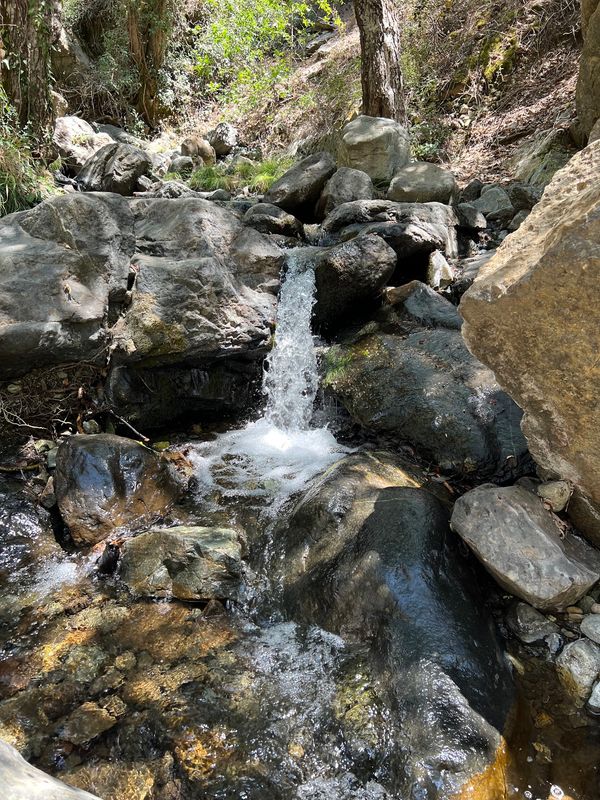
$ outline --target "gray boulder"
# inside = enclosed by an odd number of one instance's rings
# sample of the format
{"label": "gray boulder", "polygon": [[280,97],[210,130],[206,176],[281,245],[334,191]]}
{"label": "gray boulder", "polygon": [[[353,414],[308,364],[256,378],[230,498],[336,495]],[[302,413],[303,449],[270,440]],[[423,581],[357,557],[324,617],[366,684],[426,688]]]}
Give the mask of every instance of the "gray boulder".
{"label": "gray boulder", "polygon": [[574,604],[600,579],[600,557],[591,546],[570,533],[563,534],[557,518],[545,508],[542,500],[521,486],[500,487],[485,485],[466,493],[455,503],[451,525],[503,588],[536,608],[543,610],[562,609]]}
{"label": "gray boulder", "polygon": [[113,143],[102,148],[91,156],[77,175],[77,181],[86,191],[111,192],[130,197],[134,193],[138,180],[141,176],[148,175],[152,167],[151,157],[144,151],[127,144]]}
{"label": "gray boulder", "polygon": [[264,201],[275,205],[300,217],[311,216],[314,212],[314,207],[326,183],[336,170],[336,165],[332,155],[324,151],[313,155],[309,156],[295,165],[273,184],[264,197]]}
{"label": "gray boulder", "polygon": [[502,187],[493,185],[484,188],[480,197],[472,202],[473,206],[484,215],[487,220],[504,225],[508,224],[515,214],[515,210],[508,194]]}
{"label": "gray boulder", "polygon": [[58,150],[63,165],[70,174],[76,175],[92,155],[105,146],[112,143],[113,139],[109,134],[95,131],[90,124],[75,116],[64,116],[56,119],[53,135],[53,141]]}
{"label": "gray boulder", "polygon": [[242,569],[241,558],[241,546],[239,534],[230,529],[181,526],[167,529],[155,528],[126,541],[123,546],[120,567],[120,578],[127,585],[134,595],[158,598],[173,598],[186,601],[198,601],[214,599],[235,600],[238,596]]}
{"label": "gray boulder", "polygon": [[558,675],[561,682],[573,700],[578,706],[582,707],[588,699],[597,680],[600,675],[600,647],[587,639],[582,639],[567,645],[557,658],[556,665]]}
{"label": "gray boulder", "polygon": [[132,440],[109,434],[72,436],[59,446],[54,479],[57,502],[63,519],[76,543],[82,545],[95,544],[116,531],[133,530],[146,526],[164,515],[181,494],[181,486],[168,463],[152,450]]}
{"label": "gray boulder", "polygon": [[549,620],[542,614],[534,608],[526,603],[520,602],[514,602],[510,609],[507,618],[507,623],[509,628],[519,640],[525,644],[535,644],[543,642],[547,637],[558,633],[558,626]]}
{"label": "gray boulder", "polygon": [[209,144],[212,146],[217,156],[225,156],[232,152],[238,143],[238,131],[233,125],[223,122],[218,124],[208,137]]}
{"label": "gray boulder", "polygon": [[584,617],[581,623],[581,633],[586,636],[597,644],[600,644],[600,615],[592,614]]}
{"label": "gray boulder", "polygon": [[487,222],[483,213],[470,203],[463,202],[458,204],[457,209],[457,213],[460,227],[464,228],[469,231],[473,231],[478,232],[487,229]]}
{"label": "gray boulder", "polygon": [[82,790],[73,788],[34,767],[24,760],[18,751],[5,742],[0,740],[0,783],[3,788],[3,792],[7,800],[100,800],[100,798]]}
{"label": "gray boulder", "polygon": [[366,173],[359,170],[346,167],[340,167],[326,184],[317,205],[316,214],[319,219],[325,218],[334,208],[345,203],[357,200],[369,200],[373,199],[374,188],[371,178]]}
{"label": "gray boulder", "polygon": [[314,310],[314,317],[317,327],[330,330],[349,320],[354,313],[368,311],[368,304],[378,296],[395,270],[396,264],[396,254],[379,236],[364,234],[356,237],[347,242],[320,253],[316,251],[309,251],[311,258],[315,258],[316,303]]}
{"label": "gray boulder", "polygon": [[181,156],[177,156],[171,160],[169,167],[169,171],[186,177],[192,173],[194,166],[193,160],[190,156],[182,155]]}
{"label": "gray boulder", "polygon": [[343,128],[339,156],[340,165],[360,170],[367,173],[373,181],[389,183],[398,170],[410,162],[410,138],[407,129],[397,122],[386,118],[360,116],[350,122]]}
{"label": "gray boulder", "polygon": [[484,188],[484,184],[480,179],[474,178],[462,190],[460,193],[459,200],[462,203],[471,203],[480,197],[482,189]]}
{"label": "gray boulder", "polygon": [[264,234],[276,234],[286,236],[299,237],[303,237],[303,225],[296,217],[275,205],[267,203],[257,203],[249,208],[244,215],[243,220],[244,224]]}
{"label": "gray boulder", "polygon": [[434,202],[449,204],[458,192],[457,181],[451,172],[437,165],[425,162],[416,162],[408,164],[400,169],[395,173],[387,194],[388,199],[400,202],[413,202],[417,203]]}
{"label": "gray boulder", "polygon": [[444,328],[452,330],[461,330],[462,320],[456,307],[428,286],[418,281],[413,281],[400,287],[386,290],[386,301],[394,307],[394,311],[397,316],[408,319],[415,323],[430,328]]}

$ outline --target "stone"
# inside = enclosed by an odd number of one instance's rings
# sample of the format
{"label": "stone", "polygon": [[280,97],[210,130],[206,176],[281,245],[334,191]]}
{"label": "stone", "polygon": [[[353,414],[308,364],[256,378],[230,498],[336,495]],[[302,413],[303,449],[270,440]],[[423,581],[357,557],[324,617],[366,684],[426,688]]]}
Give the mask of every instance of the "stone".
{"label": "stone", "polygon": [[368,174],[360,170],[347,167],[340,167],[328,181],[324,188],[316,208],[316,215],[318,219],[323,219],[335,208],[344,203],[359,200],[369,200],[373,199],[374,189],[372,181]]}
{"label": "stone", "polygon": [[0,740],[0,780],[6,800],[101,800],[97,797],[85,791],[73,788],[30,765],[21,756],[18,751],[5,742]]}
{"label": "stone", "polygon": [[194,168],[194,160],[189,156],[181,155],[183,156],[177,156],[170,161],[169,172],[184,176],[189,176],[192,172]]}
{"label": "stone", "polygon": [[277,234],[286,236],[299,237],[303,237],[303,225],[295,216],[272,204],[266,203],[257,203],[249,208],[244,215],[243,220],[244,224],[264,234]]}
{"label": "stone", "polygon": [[579,706],[583,706],[590,696],[592,689],[600,674],[600,647],[587,639],[581,639],[567,645],[556,659],[556,666],[559,679],[575,703]]}
{"label": "stone", "polygon": [[233,600],[238,598],[242,571],[240,535],[230,529],[181,526],[167,529],[154,528],[127,541],[123,544],[119,577],[136,596],[160,598],[173,598],[186,601]]}
{"label": "stone", "polygon": [[185,139],[181,144],[180,151],[182,156],[187,156],[200,161],[204,164],[209,165],[216,163],[216,154],[214,149],[208,141],[198,136],[192,136]]}
{"label": "stone", "polygon": [[558,633],[558,627],[537,610],[526,603],[521,602],[517,602],[512,604],[507,617],[507,623],[509,628],[519,640],[525,644],[537,644],[543,642],[548,636]]}
{"label": "stone", "polygon": [[393,306],[396,314],[410,319],[420,325],[430,328],[443,328],[461,330],[462,320],[455,306],[426,285],[418,281],[412,281],[402,286],[386,290],[385,300]]}
{"label": "stone", "polygon": [[575,153],[575,146],[567,131],[560,129],[538,134],[531,140],[526,141],[519,147],[512,161],[514,174],[518,181],[524,182],[541,189],[548,185],[557,171],[563,168]]}
{"label": "stone", "polygon": [[168,464],[148,448],[132,440],[110,434],[71,436],[59,447],[55,477],[55,491],[60,512],[76,544],[88,545],[97,543],[116,531],[135,530],[148,525],[165,514],[181,494],[181,486]]}
{"label": "stone", "polygon": [[600,715],[600,681],[594,685],[591,694],[587,702],[586,707],[592,714],[596,715]]}
{"label": "stone", "polygon": [[75,710],[68,718],[60,730],[60,738],[67,742],[77,745],[85,744],[116,725],[118,719],[107,710],[94,702],[86,702]]}
{"label": "stone", "polygon": [[592,541],[600,544],[600,429],[598,425],[597,392],[600,376],[600,365],[596,362],[600,344],[596,319],[597,266],[600,262],[600,142],[589,145],[558,173],[524,224],[501,245],[492,259],[480,271],[471,289],[463,297],[460,309],[465,320],[463,335],[472,352],[492,369],[503,387],[524,411],[523,429],[534,459],[549,475],[569,481],[576,489],[568,510],[574,522]]}
{"label": "stone", "polygon": [[315,272],[316,294],[316,303],[314,309],[314,319],[317,327],[332,330],[344,322],[349,321],[356,312],[366,310],[369,304],[377,298],[396,268],[396,254],[379,236],[364,234],[356,237],[347,242],[324,251],[309,251],[309,258],[316,258]]}
{"label": "stone", "polygon": [[469,546],[502,588],[540,610],[563,609],[576,603],[600,578],[600,556],[587,543],[570,533],[562,534],[556,517],[543,506],[542,500],[520,486],[499,487],[485,484],[468,492],[457,500],[450,525]]}
{"label": "stone", "polygon": [[555,513],[562,511],[567,507],[572,494],[572,489],[568,482],[564,481],[551,481],[542,484],[537,487],[537,493],[551,508]]}
{"label": "stone", "polygon": [[457,213],[460,227],[464,228],[469,231],[473,231],[477,232],[485,230],[488,226],[484,214],[471,203],[467,203],[463,202],[458,204],[457,209]]}
{"label": "stone", "polygon": [[448,263],[443,253],[436,250],[429,257],[429,261],[427,271],[427,284],[434,289],[441,289],[446,288],[451,285],[454,279],[454,272],[452,268]]}
{"label": "stone", "polygon": [[458,192],[457,181],[451,172],[437,165],[425,162],[413,162],[396,171],[393,178],[387,194],[388,199],[399,202],[413,202],[417,203],[434,202],[449,204]]}
{"label": "stone", "polygon": [[77,175],[77,181],[85,191],[106,192],[111,192],[130,197],[135,191],[138,180],[150,172],[152,165],[149,155],[144,151],[127,144],[113,143],[102,148],[91,156]]}
{"label": "stone", "polygon": [[509,223],[507,228],[509,232],[514,232],[519,229],[519,228],[529,215],[530,212],[523,210],[517,213]]}
{"label": "stone", "polygon": [[493,185],[484,188],[479,199],[472,201],[472,206],[482,213],[488,221],[496,222],[502,225],[508,224],[515,214],[515,210],[508,194],[502,187]]}
{"label": "stone", "polygon": [[276,529],[275,540],[282,543],[282,587],[286,606],[297,619],[339,635],[352,646],[360,647],[362,660],[377,665],[378,691],[385,699],[387,724],[400,726],[395,746],[403,765],[394,794],[400,797],[459,797],[467,781],[493,761],[512,702],[512,682],[476,576],[456,549],[456,541],[450,534],[442,487],[428,481],[419,469],[384,452],[350,454],[319,477],[296,503],[289,518]]}
{"label": "stone", "polygon": [[514,183],[508,185],[506,189],[515,211],[531,211],[536,204],[540,201],[543,191],[541,187],[525,183]]}
{"label": "stone", "polygon": [[581,633],[583,634],[596,643],[600,645],[600,615],[592,614],[584,617],[581,623]]}
{"label": "stone", "polygon": [[470,204],[475,200],[479,198],[484,185],[480,179],[474,178],[467,185],[460,193],[459,199],[460,203],[465,203]]}
{"label": "stone", "polygon": [[597,0],[583,0],[582,5],[582,24],[583,42],[576,93],[576,101],[578,122],[584,137],[588,137],[599,117],[600,89],[600,7]]}
{"label": "stone", "polygon": [[238,131],[233,125],[221,121],[211,133],[208,138],[209,143],[214,150],[217,156],[225,156],[231,153],[237,145],[238,141]]}
{"label": "stone", "polygon": [[390,183],[396,172],[410,161],[410,137],[406,128],[399,123],[390,119],[364,116],[360,116],[346,124],[342,131],[338,158],[340,165],[360,170],[367,173],[374,182]]}
{"label": "stone", "polygon": [[320,152],[304,159],[292,167],[271,186],[264,196],[264,201],[275,205],[298,216],[302,219],[312,217],[314,213],[314,207],[326,183],[336,170],[335,159],[327,152]]}
{"label": "stone", "polygon": [[53,141],[58,150],[63,167],[70,175],[76,175],[92,155],[113,141],[109,135],[104,133],[97,133],[90,124],[75,116],[64,116],[56,119],[53,137]]}
{"label": "stone", "polygon": [[[519,428],[521,412],[497,384],[493,373],[482,366],[467,350],[459,330],[460,323],[450,303],[440,298],[449,307],[446,314],[437,314],[426,322],[438,326],[430,330],[415,320],[405,322],[401,315],[388,314],[381,322],[381,331],[369,331],[327,351],[325,385],[356,423],[369,430],[391,435],[417,449],[420,454],[439,466],[442,472],[507,478],[518,473],[527,460],[527,447]],[[440,326],[444,315],[448,321]]]}

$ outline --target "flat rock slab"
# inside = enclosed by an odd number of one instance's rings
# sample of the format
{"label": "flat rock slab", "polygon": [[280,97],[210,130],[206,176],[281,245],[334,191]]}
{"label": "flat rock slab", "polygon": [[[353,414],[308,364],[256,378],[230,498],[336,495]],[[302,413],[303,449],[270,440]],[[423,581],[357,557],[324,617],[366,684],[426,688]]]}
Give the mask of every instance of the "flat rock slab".
{"label": "flat rock slab", "polygon": [[544,507],[542,500],[520,486],[500,488],[489,484],[479,487],[463,495],[455,504],[451,525],[469,546],[478,558],[504,589],[540,610],[562,609],[577,602],[600,579],[600,556],[594,549],[570,533],[562,538],[558,519]]}

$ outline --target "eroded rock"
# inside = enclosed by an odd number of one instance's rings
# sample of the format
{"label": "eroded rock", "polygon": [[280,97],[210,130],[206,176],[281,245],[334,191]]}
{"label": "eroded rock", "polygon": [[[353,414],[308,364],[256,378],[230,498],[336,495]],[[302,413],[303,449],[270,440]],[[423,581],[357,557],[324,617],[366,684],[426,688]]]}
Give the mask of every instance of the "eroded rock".
{"label": "eroded rock", "polygon": [[113,143],[100,149],[91,156],[77,175],[77,181],[86,191],[105,192],[111,192],[126,196],[132,196],[136,187],[138,180],[150,172],[152,165],[150,157],[146,152],[129,144]]}

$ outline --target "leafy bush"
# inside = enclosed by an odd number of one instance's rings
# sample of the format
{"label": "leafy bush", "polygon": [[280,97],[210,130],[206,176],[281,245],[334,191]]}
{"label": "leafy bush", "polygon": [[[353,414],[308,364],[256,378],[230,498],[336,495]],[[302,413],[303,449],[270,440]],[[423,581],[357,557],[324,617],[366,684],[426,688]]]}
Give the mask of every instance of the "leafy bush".
{"label": "leafy bush", "polygon": [[26,136],[17,130],[15,114],[7,99],[4,91],[0,86],[0,216],[29,208],[41,199],[40,185],[34,162],[30,152],[29,143]]}

